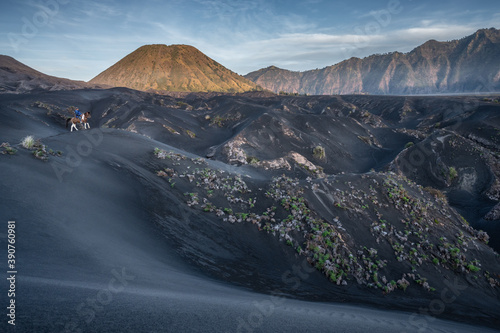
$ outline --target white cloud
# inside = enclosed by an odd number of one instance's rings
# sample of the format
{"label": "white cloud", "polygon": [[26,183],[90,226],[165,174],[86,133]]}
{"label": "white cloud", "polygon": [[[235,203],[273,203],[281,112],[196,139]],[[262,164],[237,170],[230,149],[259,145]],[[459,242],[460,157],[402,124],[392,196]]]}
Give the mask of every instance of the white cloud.
{"label": "white cloud", "polygon": [[473,33],[475,29],[465,25],[433,25],[435,26],[430,26],[410,28],[398,31],[392,35],[396,37],[401,38],[406,38],[410,40],[433,39],[442,41],[460,38],[465,36],[465,35]]}
{"label": "white cloud", "polygon": [[347,34],[341,35],[323,34],[311,33],[313,34],[297,33],[295,34],[283,34],[278,38],[269,40],[268,43],[273,44],[273,43],[294,45],[301,46],[307,46],[317,48],[319,49],[346,44],[365,42],[380,40],[384,38],[382,35],[367,35]]}

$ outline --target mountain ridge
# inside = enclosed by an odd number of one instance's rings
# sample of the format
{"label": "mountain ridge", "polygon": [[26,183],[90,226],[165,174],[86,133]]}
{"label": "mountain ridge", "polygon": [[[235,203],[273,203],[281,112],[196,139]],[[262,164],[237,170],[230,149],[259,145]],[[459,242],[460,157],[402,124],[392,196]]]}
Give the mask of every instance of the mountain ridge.
{"label": "mountain ridge", "polygon": [[300,72],[291,71],[272,66],[249,73],[245,77],[267,89],[277,93],[282,92],[322,95],[327,94],[355,94],[359,93],[380,94],[422,94],[437,93],[488,92],[500,90],[500,63],[495,55],[500,53],[500,30],[492,28],[479,30],[472,35],[456,40],[444,42],[430,40],[406,53],[396,51],[384,54],[375,54],[362,58],[352,57],[336,64],[319,69]]}
{"label": "mountain ridge", "polygon": [[87,83],[83,81],[77,81],[65,78],[61,78],[45,74],[30,67],[7,55],[0,55],[0,93],[24,93],[38,89],[51,90],[63,90],[89,88],[98,88],[100,86]]}

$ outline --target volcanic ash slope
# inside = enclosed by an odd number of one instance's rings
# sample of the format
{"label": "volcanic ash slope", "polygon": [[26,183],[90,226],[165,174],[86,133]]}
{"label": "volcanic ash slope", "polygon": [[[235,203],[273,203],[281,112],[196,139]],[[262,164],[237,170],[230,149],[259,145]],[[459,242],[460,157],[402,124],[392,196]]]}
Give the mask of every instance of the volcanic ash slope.
{"label": "volcanic ash slope", "polygon": [[[25,269],[19,280],[25,287],[18,297],[27,301],[19,320],[28,330],[47,329],[49,309],[58,318],[49,325],[76,325],[84,328],[111,331],[142,327],[153,329],[186,325],[210,331],[236,330],[254,309],[247,304],[269,300],[269,293],[278,297],[272,316],[262,322],[263,328],[278,329],[292,325],[301,330],[312,326],[323,332],[335,325],[352,330],[397,331],[422,328],[471,331],[469,326],[427,318],[427,314],[480,325],[472,329],[498,325],[500,262],[497,253],[487,245],[489,235],[473,228],[450,206],[443,191],[414,183],[423,176],[396,167],[413,146],[405,144],[412,139],[417,147],[446,129],[463,138],[459,127],[447,128],[448,120],[497,111],[499,107],[489,100],[470,105],[458,99],[339,97],[281,97],[260,93],[231,96],[216,94],[192,94],[180,99],[124,89],[55,92],[1,97],[0,116],[4,136],[0,166],[6,176],[2,178],[2,219],[17,219],[20,263]],[[75,310],[89,298],[94,299],[116,274],[128,277],[122,294],[112,294],[113,301],[95,311],[92,319]],[[420,320],[417,324],[412,313],[375,313],[361,309],[362,316],[345,321],[339,313],[350,313],[347,308],[285,300],[283,296],[304,300],[360,303],[414,312]],[[73,105],[92,112],[91,131],[68,132],[63,125]],[[437,313],[431,307],[435,300],[451,292],[454,298]],[[29,133],[40,140],[30,151],[17,143]],[[178,313],[178,309],[200,314],[195,319]],[[456,115],[439,113],[456,104]],[[456,165],[459,179],[466,165]],[[484,120],[471,117],[470,125]],[[140,318],[150,312],[146,325]],[[489,149],[482,155],[495,158]],[[425,103],[435,106],[431,112]],[[436,140],[448,142],[440,135]]]}

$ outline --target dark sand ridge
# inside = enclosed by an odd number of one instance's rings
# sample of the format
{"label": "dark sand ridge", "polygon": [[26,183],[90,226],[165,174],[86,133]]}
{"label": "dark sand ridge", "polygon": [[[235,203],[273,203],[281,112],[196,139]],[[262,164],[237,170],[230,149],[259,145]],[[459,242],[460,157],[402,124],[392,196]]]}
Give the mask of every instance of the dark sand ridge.
{"label": "dark sand ridge", "polygon": [[[132,104],[135,93],[127,91],[118,93],[81,91],[73,94],[59,93],[28,96],[24,98],[5,96],[1,113],[2,141],[17,142],[26,135],[34,134],[52,149],[64,151],[63,157],[50,157],[50,163],[42,163],[20,147],[18,154],[0,159],[2,174],[2,220],[18,220],[19,266],[24,272],[19,275],[19,300],[30,300],[19,307],[19,322],[25,330],[52,331],[73,320],[85,331],[133,331],[178,330],[189,326],[194,331],[236,331],[242,320],[248,322],[249,316],[258,309],[253,302],[267,302],[271,297],[250,290],[270,291],[276,289],[287,295],[304,299],[335,300],[376,304],[383,307],[410,309],[430,303],[434,298],[415,293],[410,300],[403,294],[389,298],[380,297],[380,291],[366,290],[353,285],[345,289],[335,288],[325,292],[332,285],[318,272],[310,273],[297,290],[292,290],[282,279],[282,274],[303,261],[284,248],[270,235],[259,233],[253,225],[223,223],[211,215],[186,207],[183,198],[164,185],[154,173],[159,163],[152,155],[152,148],[176,149],[156,141],[115,129],[103,131],[102,141],[59,181],[54,171],[52,161],[65,167],[68,154],[89,139],[84,132],[66,133],[56,112],[47,116],[47,110],[28,107],[35,100],[91,107],[97,116],[93,126],[106,109],[100,107],[99,93],[108,98],[120,98]],[[332,327],[347,331],[415,331],[428,325],[444,331],[481,330],[454,323],[414,318],[410,320],[411,313],[383,312],[348,306],[306,302],[288,299],[276,307],[255,331],[315,330],[330,331]],[[97,308],[95,318],[88,324],[82,321],[90,315],[77,307],[88,298],[103,297],[115,270],[119,273],[123,269],[135,278],[105,306]],[[174,134],[172,144],[202,155],[221,139],[213,136],[217,127],[207,127],[207,143],[203,138],[188,146],[189,136]],[[218,162],[209,162],[211,166],[252,176],[256,185],[270,176],[249,166],[237,167]],[[178,109],[169,112],[169,119],[178,126],[188,126],[201,137],[203,133],[188,112]],[[492,295],[483,295],[484,304],[466,320],[479,324],[494,324],[492,313],[486,315],[486,323],[478,313],[487,313],[486,304],[494,305]],[[482,304],[472,294],[449,306],[445,316],[453,317],[452,312],[465,314],[464,304]],[[157,133],[150,121],[135,122],[136,130]],[[224,280],[252,288],[247,290],[227,285]],[[142,113],[147,106],[135,111],[144,117],[153,118],[151,113]],[[171,114],[184,121],[184,125],[172,120]],[[123,110],[125,128],[129,114]],[[220,150],[215,149],[215,156],[222,156]],[[221,132],[240,131],[222,128]],[[93,132],[95,141],[100,137],[97,132]],[[221,265],[222,273],[214,272]],[[86,209],[81,203],[86,200]]]}

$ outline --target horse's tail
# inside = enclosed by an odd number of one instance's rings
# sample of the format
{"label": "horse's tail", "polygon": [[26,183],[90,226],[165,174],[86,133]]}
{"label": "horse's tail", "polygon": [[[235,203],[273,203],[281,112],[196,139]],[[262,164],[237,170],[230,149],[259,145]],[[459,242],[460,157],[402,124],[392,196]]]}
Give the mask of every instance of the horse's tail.
{"label": "horse's tail", "polygon": [[68,126],[68,124],[71,120],[71,118],[67,118],[66,123],[66,129]]}

